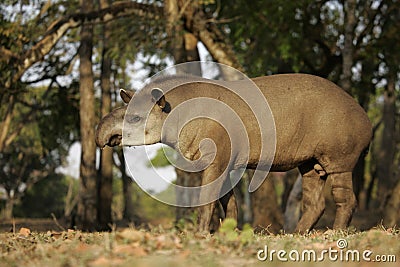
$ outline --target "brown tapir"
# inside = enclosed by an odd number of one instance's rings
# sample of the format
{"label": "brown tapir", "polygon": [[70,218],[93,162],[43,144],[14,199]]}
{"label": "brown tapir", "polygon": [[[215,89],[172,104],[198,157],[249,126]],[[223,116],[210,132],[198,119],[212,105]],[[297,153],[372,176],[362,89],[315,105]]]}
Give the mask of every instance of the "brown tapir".
{"label": "brown tapir", "polygon": [[[275,124],[268,122],[272,130],[259,129],[266,124],[261,124],[252,107],[238,94],[226,88],[247,86],[242,81],[211,83],[201,79],[196,81],[182,77],[161,78],[150,83],[133,97],[129,91],[121,90],[121,96],[125,103],[133,101],[130,105],[116,109],[102,119],[97,129],[96,142],[99,147],[119,145],[135,146],[162,142],[176,149],[187,159],[193,161],[206,158],[207,166],[203,172],[202,181],[204,185],[213,182],[218,177],[229,174],[229,170],[242,167],[251,168],[264,168],[273,171],[285,171],[298,167],[303,177],[303,213],[295,231],[302,232],[311,229],[324,211],[325,205],[323,187],[328,176],[332,179],[332,193],[337,209],[333,228],[347,228],[356,204],[352,183],[352,171],[361,154],[368,148],[372,135],[371,124],[365,112],[347,93],[330,81],[319,77],[303,74],[285,74],[260,77],[252,79],[268,102]],[[233,111],[244,125],[247,135],[239,145],[231,143],[230,129],[231,125],[222,125],[215,120],[199,116],[190,120],[189,115],[212,112],[218,105],[202,105],[190,100],[209,99],[222,102]],[[199,230],[208,230],[215,203],[200,206],[199,221]],[[274,149],[274,147],[262,145],[270,138],[276,138],[274,158],[266,158],[264,149]],[[182,109],[171,119],[167,118],[184,104],[190,102],[189,109]],[[217,111],[215,116],[224,120],[225,112]],[[214,185],[215,193],[222,189],[222,183]],[[212,139],[214,144],[210,147],[202,141]],[[231,124],[235,124],[239,121],[233,115]],[[200,198],[206,198],[205,194],[200,190]],[[229,124],[229,118],[224,122]]]}

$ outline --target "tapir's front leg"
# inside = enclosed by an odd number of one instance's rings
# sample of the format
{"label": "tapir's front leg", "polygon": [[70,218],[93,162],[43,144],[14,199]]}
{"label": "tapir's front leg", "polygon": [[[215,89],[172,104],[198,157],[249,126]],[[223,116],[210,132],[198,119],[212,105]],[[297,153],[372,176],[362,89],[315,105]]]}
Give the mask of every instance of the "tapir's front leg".
{"label": "tapir's front leg", "polygon": [[198,227],[200,232],[209,232],[210,230],[210,226],[211,218],[215,208],[215,202],[212,202],[212,203],[205,205],[201,206],[199,209]]}
{"label": "tapir's front leg", "polygon": [[[203,171],[202,184],[203,188],[200,190],[200,194],[199,199],[200,203],[210,203],[199,207],[199,212],[198,225],[199,231],[209,232],[211,219],[215,208],[216,201],[218,201],[222,187],[224,182],[227,178],[228,171],[222,171],[218,164],[211,164],[207,169]],[[213,182],[212,186],[203,187]]]}

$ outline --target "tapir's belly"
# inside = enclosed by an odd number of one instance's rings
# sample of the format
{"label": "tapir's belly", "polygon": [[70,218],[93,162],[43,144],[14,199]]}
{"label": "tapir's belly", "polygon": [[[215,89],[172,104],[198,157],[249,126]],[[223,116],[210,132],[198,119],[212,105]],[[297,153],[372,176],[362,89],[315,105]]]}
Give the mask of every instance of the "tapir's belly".
{"label": "tapir's belly", "polygon": [[288,115],[282,114],[275,115],[275,133],[270,129],[265,130],[262,135],[253,131],[249,133],[250,145],[250,150],[248,154],[244,151],[240,152],[239,159],[245,159],[248,155],[248,160],[245,167],[252,169],[262,169],[274,171],[287,171],[295,168],[314,157],[314,153],[318,144],[318,140],[326,139],[326,136],[315,136],[316,132],[313,125],[318,124],[312,121],[311,115],[306,123],[303,122],[303,114],[299,114],[288,112],[288,114],[293,114],[290,120],[287,119]]}
{"label": "tapir's belly", "polygon": [[275,171],[287,171],[295,168],[307,161],[313,159],[314,156],[311,150],[304,149],[293,152],[291,151],[292,149],[285,147],[281,149],[281,147],[277,145],[274,155],[272,159],[269,154],[266,158],[258,157],[253,157],[255,158],[250,157],[246,167],[250,169],[255,169]]}

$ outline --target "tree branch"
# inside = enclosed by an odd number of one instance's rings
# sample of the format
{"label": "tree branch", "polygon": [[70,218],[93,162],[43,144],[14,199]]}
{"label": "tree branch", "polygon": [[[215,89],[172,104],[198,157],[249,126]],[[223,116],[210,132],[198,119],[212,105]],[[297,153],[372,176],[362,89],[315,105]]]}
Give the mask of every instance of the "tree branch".
{"label": "tree branch", "polygon": [[376,19],[379,15],[382,15],[381,10],[382,6],[384,5],[384,1],[381,1],[378,7],[372,12],[367,12],[367,17],[368,15],[369,22],[357,38],[356,43],[356,49],[359,49],[362,43],[363,38],[370,34],[375,25],[374,23]]}
{"label": "tree branch", "polygon": [[15,101],[15,97],[14,95],[10,95],[9,97],[9,101],[5,117],[1,125],[0,140],[0,153],[3,152],[3,151],[6,146],[6,140],[7,136],[11,123],[12,115],[14,107]]}
{"label": "tree branch", "polygon": [[[114,19],[125,16],[134,16],[147,19],[159,19],[162,15],[162,9],[154,5],[127,1],[121,1],[113,4],[109,7],[95,11],[84,13],[75,13],[62,18],[52,23],[40,41],[18,58],[19,65],[17,66],[17,70],[12,79],[13,83],[19,80],[25,71],[35,63],[42,60],[47,53],[51,50],[62,36],[70,29],[80,26],[84,21],[101,22],[107,22]],[[6,82],[6,89],[11,86],[10,82]],[[1,51],[5,50],[1,47]]]}
{"label": "tree branch", "polygon": [[32,122],[33,122],[33,114],[36,114],[32,111],[24,117],[24,120],[17,125],[12,133],[8,133],[7,138],[6,138],[4,143],[4,147],[8,147],[12,142],[20,133],[25,126],[26,128],[26,125]]}
{"label": "tree branch", "polygon": [[0,46],[0,53],[2,56],[2,61],[4,61],[8,64],[11,58],[18,58],[18,55],[14,53],[10,50],[9,50],[2,46]]}
{"label": "tree branch", "polygon": [[[67,71],[64,72],[64,75],[69,74],[67,73],[71,71],[70,69],[72,64],[71,63],[75,60],[78,55],[78,51],[76,51],[76,53],[72,56],[71,56],[69,60],[62,64],[60,67],[56,68],[56,72],[52,71],[52,69],[48,70],[48,67],[50,67],[53,65],[48,65],[44,68],[44,72],[46,72],[41,76],[34,80],[25,81],[24,83],[27,84],[33,84],[41,82],[47,80],[52,80],[52,82],[58,83],[56,79],[58,76],[63,75],[62,72],[63,69],[67,68]],[[58,59],[56,62],[52,62],[52,64],[57,65]]]}
{"label": "tree branch", "polygon": [[196,23],[193,23],[193,29],[191,29],[194,34],[206,47],[215,60],[220,63],[225,64],[232,67],[244,72],[243,66],[239,62],[232,48],[224,35],[215,24],[209,24],[205,23],[207,20],[202,12],[197,12],[194,19]]}

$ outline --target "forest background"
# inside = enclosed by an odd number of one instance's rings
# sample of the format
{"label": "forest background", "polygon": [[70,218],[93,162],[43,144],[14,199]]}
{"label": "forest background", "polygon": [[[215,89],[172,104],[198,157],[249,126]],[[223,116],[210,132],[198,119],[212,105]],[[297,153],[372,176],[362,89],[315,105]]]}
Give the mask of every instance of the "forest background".
{"label": "forest background", "polygon": [[[136,89],[137,84],[169,65],[200,59],[199,49],[205,58],[234,67],[252,77],[282,73],[303,72],[325,77],[338,84],[356,99],[367,112],[374,126],[374,138],[368,155],[355,172],[354,179],[360,218],[356,227],[367,228],[380,223],[391,226],[400,224],[400,78],[400,2],[395,0],[301,1],[237,1],[214,0],[190,1],[181,0],[123,1],[95,0],[84,1],[4,0],[0,5],[0,217],[5,221],[17,217],[48,218],[52,215],[83,230],[106,230],[119,221],[136,224],[175,222],[193,219],[187,210],[166,206],[150,198],[134,184],[125,169],[124,156],[120,148],[99,150],[95,145],[95,128],[101,117],[122,103],[117,95],[120,88]],[[279,231],[284,223],[283,215],[289,194],[296,179],[296,173],[272,175],[258,195],[248,196],[245,192],[245,180],[237,189],[241,206],[241,222],[252,222],[254,226],[270,227],[270,231]],[[78,142],[81,148],[79,180],[58,172],[60,166],[65,166],[70,147]],[[196,177],[177,171],[177,183],[200,180]],[[164,166],[163,158],[158,155],[152,160],[155,165]],[[324,227],[329,226],[329,216]]]}

